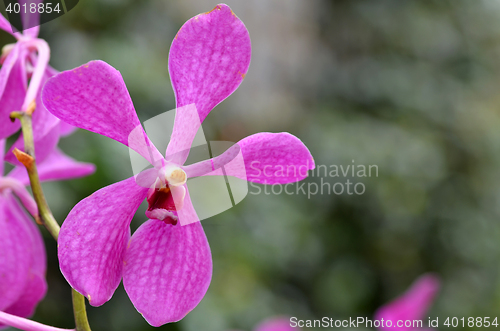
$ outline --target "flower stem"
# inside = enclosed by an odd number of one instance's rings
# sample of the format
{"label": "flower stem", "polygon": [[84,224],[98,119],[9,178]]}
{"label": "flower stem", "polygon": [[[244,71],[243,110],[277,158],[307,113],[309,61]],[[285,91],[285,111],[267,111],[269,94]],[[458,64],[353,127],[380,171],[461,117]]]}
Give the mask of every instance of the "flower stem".
{"label": "flower stem", "polygon": [[[38,174],[35,158],[34,140],[33,136],[32,121],[31,115],[35,108],[34,100],[28,108],[26,112],[12,112],[10,115],[11,119],[20,119],[24,141],[24,148],[26,152],[22,152],[16,148],[13,152],[18,160],[26,167],[30,181],[30,185],[37,205],[39,214],[36,220],[47,228],[47,229],[57,242],[60,229],[59,225],[55,219],[48,205],[43,192]],[[75,322],[77,331],[91,331],[88,321],[85,304],[85,298],[72,288],[72,294]],[[54,330],[62,330],[60,329],[51,329]]]}
{"label": "flower stem", "polygon": [[75,318],[76,328],[77,331],[90,331],[90,326],[87,318],[85,302],[85,298],[79,293],[76,290],[72,289],[72,295],[73,309]]}
{"label": "flower stem", "polygon": [[32,125],[32,119],[30,114],[23,112],[11,112],[11,118],[18,118],[21,122],[22,131],[24,139],[25,153],[17,149],[17,148],[13,151],[17,159],[26,167],[30,181],[30,184],[32,189],[33,195],[38,207],[39,216],[42,223],[57,242],[60,227],[51,212],[43,193],[38,174],[35,158],[34,143]]}
{"label": "flower stem", "polygon": [[63,329],[45,325],[28,319],[13,315],[0,311],[0,323],[16,328],[27,331],[75,331],[75,329]]}

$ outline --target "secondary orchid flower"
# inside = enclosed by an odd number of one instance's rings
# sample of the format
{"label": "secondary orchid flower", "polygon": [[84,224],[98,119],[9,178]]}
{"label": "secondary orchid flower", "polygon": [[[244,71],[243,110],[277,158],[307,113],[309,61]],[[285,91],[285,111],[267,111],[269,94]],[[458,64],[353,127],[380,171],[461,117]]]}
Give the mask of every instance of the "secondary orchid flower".
{"label": "secondary orchid flower", "polygon": [[[0,140],[0,278],[0,311],[22,317],[28,317],[32,315],[37,304],[44,296],[47,290],[47,284],[45,280],[46,264],[46,255],[41,234],[34,221],[30,219],[25,210],[35,217],[38,215],[36,203],[28,192],[25,187],[30,182],[25,167],[14,168],[7,176],[3,177],[4,154],[5,140]],[[56,150],[38,167],[40,180],[67,179],[88,175],[95,170],[94,165],[83,163],[78,163]]]}
{"label": "secondary orchid flower", "polygon": [[[404,326],[405,321],[423,320],[422,325],[426,325],[425,316],[439,290],[440,284],[439,279],[434,274],[425,274],[417,279],[405,293],[399,297],[378,309],[373,317],[377,320],[385,319],[384,327],[380,327],[377,329],[385,331],[396,329],[401,330],[406,330],[410,331],[417,330],[417,328]],[[391,320],[391,327],[387,327],[387,321]],[[400,327],[397,326],[398,320],[402,322]]]}
{"label": "secondary orchid flower", "polygon": [[[0,28],[10,33],[17,39],[16,43],[4,46],[2,50],[0,76],[0,139],[6,138],[20,129],[20,121],[11,122],[9,116],[12,111],[28,111],[35,106],[33,117],[33,133],[35,144],[37,162],[42,162],[53,150],[57,144],[60,136],[69,134],[74,128],[62,122],[46,110],[41,101],[41,89],[46,80],[58,72],[49,66],[50,48],[44,40],[38,38],[39,25],[26,30],[22,33],[13,32],[9,22],[0,14]],[[5,159],[15,165],[21,165],[15,157],[12,152],[15,147],[24,151],[24,144],[22,134],[6,155]],[[37,13],[27,17],[31,19],[38,19]]]}
{"label": "secondary orchid flower", "polygon": [[[106,187],[79,202],[68,215],[61,228],[58,253],[61,271],[72,287],[88,298],[91,305],[100,306],[110,299],[122,279],[127,293],[135,307],[151,325],[156,326],[180,320],[199,303],[207,291],[212,275],[212,259],[207,239],[192,204],[186,183],[189,176],[216,175],[221,166],[233,160],[225,154],[218,158],[187,167],[183,166],[199,125],[213,108],[233,92],[243,80],[250,63],[251,49],[249,34],[244,25],[226,5],[219,5],[211,12],[195,16],[183,25],[172,43],[169,58],[169,71],[176,97],[177,111],[172,135],[165,158],[154,146],[142,128],[123,80],[119,72],[102,61],[93,61],[76,69],[58,74],[45,84],[42,99],[48,110],[67,123],[107,136],[132,148],[154,165],[152,187],[142,185],[133,177]],[[287,133],[259,133],[242,140],[237,144],[244,158],[243,168],[247,168],[256,160],[261,168],[268,165],[314,168],[314,162],[308,150],[299,139]],[[271,184],[299,181],[308,175],[295,172],[283,177],[248,176],[247,180]],[[147,213],[149,219],[130,237],[130,223],[141,202],[147,199],[149,205]],[[138,127],[140,133],[130,136]],[[196,108],[195,117],[189,110]]]}

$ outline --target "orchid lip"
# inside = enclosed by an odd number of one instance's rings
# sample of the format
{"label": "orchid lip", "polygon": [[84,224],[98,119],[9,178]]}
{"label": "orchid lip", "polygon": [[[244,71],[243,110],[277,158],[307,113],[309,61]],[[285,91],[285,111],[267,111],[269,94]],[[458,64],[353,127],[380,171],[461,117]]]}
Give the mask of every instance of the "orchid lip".
{"label": "orchid lip", "polygon": [[158,209],[151,210],[147,210],[145,214],[150,219],[157,219],[163,221],[168,224],[176,225],[178,222],[178,216],[177,216],[172,212],[165,209],[157,208]]}
{"label": "orchid lip", "polygon": [[168,165],[160,170],[156,179],[149,189],[147,196],[148,208],[146,212],[146,216],[151,219],[156,219],[161,220],[168,224],[176,225],[178,220],[177,211],[182,209],[184,204],[184,199],[186,194],[186,190],[182,185],[186,184],[187,177],[186,173],[180,168],[178,166]]}

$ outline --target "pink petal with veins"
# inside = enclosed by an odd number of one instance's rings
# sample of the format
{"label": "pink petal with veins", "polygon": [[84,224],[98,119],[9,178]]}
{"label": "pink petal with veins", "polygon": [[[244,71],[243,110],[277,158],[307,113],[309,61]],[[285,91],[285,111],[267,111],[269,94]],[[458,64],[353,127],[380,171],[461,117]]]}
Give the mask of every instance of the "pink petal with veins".
{"label": "pink petal with veins", "polygon": [[136,127],[141,127],[128,92],[122,77],[118,71],[103,61],[92,61],[75,69],[57,74],[46,83],[42,93],[42,99],[45,106],[52,114],[69,124],[112,138],[132,148],[151,162],[163,158],[145,134],[139,136],[153,153],[154,160],[141,148],[134,146],[129,146],[129,136]]}
{"label": "pink petal with veins", "polygon": [[10,214],[19,222],[22,223],[26,232],[29,236],[29,245],[32,251],[31,260],[31,265],[30,267],[31,271],[42,276],[45,276],[47,265],[45,248],[42,236],[38,227],[32,219],[27,215],[25,211],[13,196],[9,196],[8,199],[8,206]]}
{"label": "pink petal with veins", "polygon": [[47,283],[45,279],[46,270],[47,266],[45,249],[42,237],[40,231],[34,222],[28,217],[23,209],[19,205],[14,197],[10,195],[8,202],[9,213],[13,219],[22,224],[25,232],[29,239],[23,243],[24,246],[29,247],[31,254],[29,271],[26,276],[27,281],[19,298],[3,311],[8,313],[23,317],[30,317],[34,312],[36,307],[46,294],[47,290]]}
{"label": "pink petal with veins", "polygon": [[148,220],[135,232],[130,241],[130,245],[125,254],[124,281],[124,287],[135,307],[152,326],[160,326],[167,323],[179,321],[188,313],[197,306],[205,294],[210,284],[212,273],[212,261],[209,245],[200,222],[184,226],[166,224],[162,221],[156,220]]}
{"label": "pink petal with veins", "polygon": [[18,300],[22,294],[28,280],[27,278],[32,262],[32,248],[30,244],[26,245],[21,243],[30,243],[30,236],[23,221],[16,218],[12,213],[9,206],[12,201],[4,196],[0,196],[0,292],[0,311],[3,311]]}
{"label": "pink petal with veins", "polygon": [[[213,159],[204,161],[184,167],[188,177],[193,177],[205,175],[222,175],[222,171],[215,171],[223,165],[227,174],[242,179],[263,184],[284,184],[299,181],[307,177],[309,169],[315,169],[315,164],[311,154],[307,148],[300,139],[288,133],[259,133],[247,137],[238,142],[243,157],[244,163],[238,158],[225,153],[220,156]],[[246,174],[246,178],[241,176]]]}
{"label": "pink petal with veins", "polygon": [[[16,242],[16,245],[21,246],[28,252],[30,264],[26,274],[24,276],[24,285],[18,297],[6,307],[1,310],[7,313],[22,317],[30,317],[34,312],[36,307],[46,294],[47,290],[47,283],[45,279],[46,263],[45,249],[41,235],[35,223],[30,219],[19,205],[14,197],[11,195],[3,199],[7,201],[6,207],[4,211],[11,224],[14,223],[18,228],[19,233],[25,235],[23,242]],[[19,284],[23,283],[23,278],[18,278]],[[0,329],[6,327],[0,323]]]}
{"label": "pink petal with veins", "polygon": [[165,159],[179,165],[184,164],[189,154],[189,152],[195,136],[201,125],[200,119],[195,104],[191,104],[176,109],[176,113],[172,135],[166,150]]}
{"label": "pink petal with veins", "polygon": [[[245,138],[237,143],[241,148],[245,164],[247,180],[254,182],[266,184],[281,184],[299,181],[307,177],[308,170],[315,168],[315,164],[310,152],[300,139],[288,133],[258,133]],[[226,166],[229,172],[237,173],[237,169],[231,169],[232,165],[231,163]]]}
{"label": "pink petal with veins", "polygon": [[[35,145],[35,150],[37,162],[43,162],[52,152],[57,145],[60,135],[60,120],[49,112],[44,106],[41,99],[41,87],[37,94],[36,101],[36,108],[33,114],[32,120],[33,122],[33,137]],[[12,152],[15,147],[24,152],[24,138],[22,133],[11,147],[5,159],[12,164],[22,166],[15,156]],[[41,82],[41,86],[51,77],[51,73],[46,70]]]}
{"label": "pink petal with veins", "polygon": [[17,120],[12,123],[9,116],[12,111],[20,110],[23,103],[26,92],[26,82],[25,73],[19,59],[20,47],[17,43],[6,58],[0,70],[0,139],[10,136],[20,128],[20,122]]}
{"label": "pink petal with veins", "polygon": [[41,300],[45,297],[48,288],[47,283],[44,277],[38,274],[30,272],[27,277],[27,282],[22,294],[17,300],[17,301],[3,311],[7,313],[22,317],[30,317],[34,314],[36,307]]}
{"label": "pink petal with veins", "polygon": [[231,10],[226,4],[219,4],[210,12],[198,15],[187,21],[180,29],[171,45],[169,57],[169,71],[178,107],[182,107],[191,104],[195,104],[202,122],[212,109],[232,93],[239,86],[248,70],[251,56],[251,46],[249,34],[244,24]]}
{"label": "pink petal with veins", "polygon": [[147,189],[136,185],[133,177],[99,190],[81,201],[72,209],[61,228],[58,245],[58,254],[61,271],[71,286],[88,298],[91,305],[100,306],[110,299],[122,279],[123,256],[130,234],[129,225],[137,209],[146,196]]}

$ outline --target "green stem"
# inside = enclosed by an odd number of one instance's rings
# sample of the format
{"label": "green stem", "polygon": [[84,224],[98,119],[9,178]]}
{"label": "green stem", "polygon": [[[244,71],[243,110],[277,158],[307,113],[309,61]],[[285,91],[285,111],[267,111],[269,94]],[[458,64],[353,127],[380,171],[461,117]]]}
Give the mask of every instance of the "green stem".
{"label": "green stem", "polygon": [[[12,112],[10,116],[12,120],[18,118],[21,122],[21,126],[24,139],[25,153],[15,148],[14,153],[18,160],[26,167],[30,181],[30,185],[33,193],[34,198],[37,204],[39,216],[37,222],[45,226],[57,242],[60,229],[59,225],[55,219],[48,205],[43,192],[38,174],[35,158],[34,141],[33,137],[32,120],[30,112]],[[84,296],[72,289],[72,297],[75,322],[77,331],[91,331],[88,321],[87,316]]]}
{"label": "green stem", "polygon": [[90,326],[87,318],[86,309],[85,298],[79,293],[76,290],[72,289],[72,295],[73,309],[75,318],[76,328],[77,331],[90,331]]}

